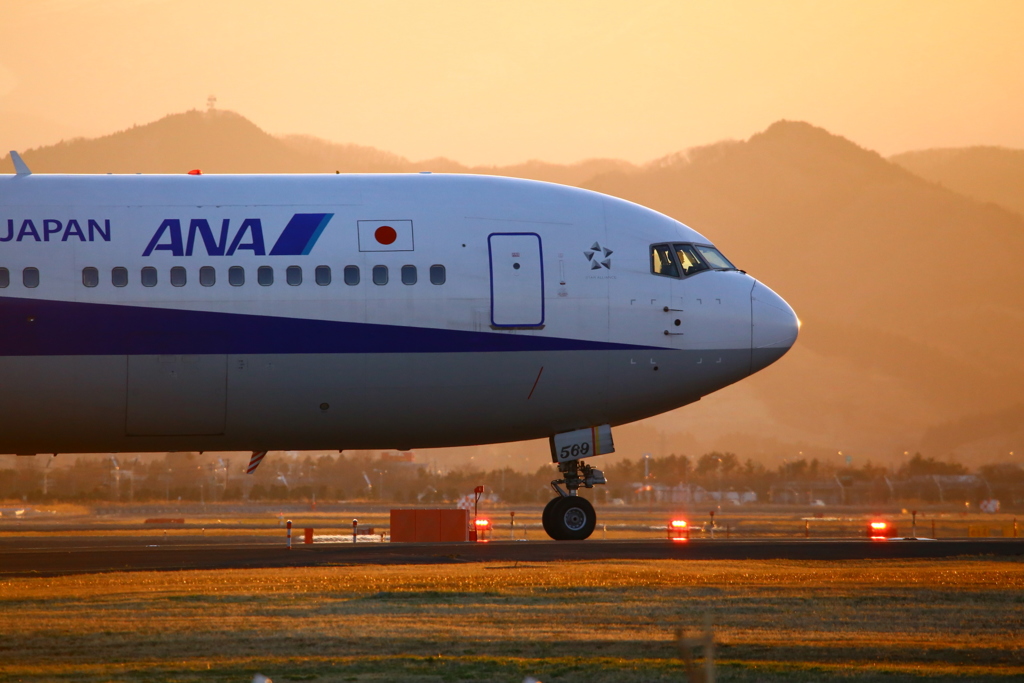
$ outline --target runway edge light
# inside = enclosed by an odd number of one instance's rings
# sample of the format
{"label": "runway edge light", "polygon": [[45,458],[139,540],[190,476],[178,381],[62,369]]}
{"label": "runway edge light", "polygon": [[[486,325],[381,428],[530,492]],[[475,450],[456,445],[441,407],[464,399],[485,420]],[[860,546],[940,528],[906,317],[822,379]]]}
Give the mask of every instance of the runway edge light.
{"label": "runway edge light", "polygon": [[689,539],[689,526],[687,521],[683,519],[675,519],[670,521],[668,528],[668,538],[675,541],[685,541]]}

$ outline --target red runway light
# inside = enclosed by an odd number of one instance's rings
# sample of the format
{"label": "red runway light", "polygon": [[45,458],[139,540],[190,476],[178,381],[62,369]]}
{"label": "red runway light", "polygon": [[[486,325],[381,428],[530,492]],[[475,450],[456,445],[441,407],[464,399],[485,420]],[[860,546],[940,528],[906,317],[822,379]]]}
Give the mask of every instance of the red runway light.
{"label": "red runway light", "polygon": [[683,519],[675,519],[670,521],[667,528],[668,530],[668,538],[675,541],[684,541],[688,540],[689,534],[689,526],[687,521]]}
{"label": "red runway light", "polygon": [[887,527],[887,523],[883,522],[871,522],[870,525],[871,529],[879,531],[884,531]]}
{"label": "red runway light", "polygon": [[473,520],[471,529],[470,530],[470,540],[478,542],[488,542],[487,535],[492,529],[489,519],[479,518]]}

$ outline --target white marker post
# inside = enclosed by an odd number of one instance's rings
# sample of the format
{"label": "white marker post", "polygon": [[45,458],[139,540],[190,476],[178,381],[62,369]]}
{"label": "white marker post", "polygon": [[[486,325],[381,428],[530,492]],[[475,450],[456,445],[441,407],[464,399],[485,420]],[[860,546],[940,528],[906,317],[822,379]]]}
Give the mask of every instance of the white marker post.
{"label": "white marker post", "polygon": [[510,524],[510,537],[513,541],[515,538],[514,520],[515,512],[510,510],[510,515],[511,519]]}
{"label": "white marker post", "polygon": [[287,519],[286,525],[287,549],[290,550],[292,549],[292,521]]}
{"label": "white marker post", "polygon": [[358,520],[354,518],[352,521],[352,541],[354,545],[357,541],[357,530]]}

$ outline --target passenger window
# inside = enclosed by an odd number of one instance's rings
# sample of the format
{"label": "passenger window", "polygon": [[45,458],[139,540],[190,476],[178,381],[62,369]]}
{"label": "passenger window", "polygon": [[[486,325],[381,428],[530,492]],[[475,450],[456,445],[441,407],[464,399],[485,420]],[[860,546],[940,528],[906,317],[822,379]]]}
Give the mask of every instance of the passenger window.
{"label": "passenger window", "polygon": [[354,286],[359,284],[360,280],[360,270],[358,266],[351,265],[344,268],[344,281],[346,285]]}
{"label": "passenger window", "polygon": [[331,284],[331,270],[329,266],[317,266],[315,270],[315,281],[317,285],[326,286]]}
{"label": "passenger window", "polygon": [[668,245],[653,245],[651,255],[651,263],[652,273],[659,275],[670,277],[679,277],[678,270]]}
{"label": "passenger window", "polygon": [[432,265],[429,270],[430,282],[435,285],[443,285],[446,281],[446,271],[445,266],[437,264],[439,265]]}
{"label": "passenger window", "polygon": [[10,281],[10,276],[8,268],[0,268],[0,288],[5,288],[9,287]]}
{"label": "passenger window", "polygon": [[111,272],[111,281],[113,286],[118,287],[125,287],[128,283],[128,270],[124,267],[114,267]]}
{"label": "passenger window", "polygon": [[245,277],[244,268],[240,266],[231,266],[228,272],[229,284],[236,287],[244,285]]}
{"label": "passenger window", "polygon": [[273,268],[269,266],[259,266],[257,273],[257,281],[260,286],[271,286],[274,281],[274,277]]}
{"label": "passenger window", "polygon": [[388,270],[387,266],[381,265],[373,266],[372,273],[372,280],[375,285],[386,285],[388,282]]}
{"label": "passenger window", "polygon": [[90,288],[98,286],[99,279],[98,270],[94,267],[85,267],[82,272],[82,281],[84,286]]}
{"label": "passenger window", "polygon": [[708,267],[693,245],[685,244],[675,244],[675,251],[681,265],[683,274],[687,276],[708,269]]}
{"label": "passenger window", "polygon": [[417,282],[417,268],[413,265],[404,265],[401,269],[401,279],[403,284],[408,285],[415,285]]}
{"label": "passenger window", "polygon": [[148,287],[154,287],[157,283],[157,272],[155,267],[144,267],[141,271],[141,281],[143,286]]}
{"label": "passenger window", "polygon": [[293,266],[295,265],[287,267],[286,272],[286,281],[289,286],[299,286],[302,282],[302,271],[300,266]]}
{"label": "passenger window", "polygon": [[199,276],[200,284],[205,287],[210,287],[215,285],[216,281],[216,272],[214,267],[208,266],[200,267]]}
{"label": "passenger window", "polygon": [[735,266],[724,257],[717,249],[710,247],[697,245],[696,249],[711,268],[717,269],[736,270]]}
{"label": "passenger window", "polygon": [[183,267],[177,266],[179,267],[172,267],[170,273],[170,282],[173,287],[183,287],[186,283],[186,269]]}
{"label": "passenger window", "polygon": [[40,279],[38,269],[33,267],[28,267],[23,270],[23,285],[27,288],[34,288],[38,287]]}

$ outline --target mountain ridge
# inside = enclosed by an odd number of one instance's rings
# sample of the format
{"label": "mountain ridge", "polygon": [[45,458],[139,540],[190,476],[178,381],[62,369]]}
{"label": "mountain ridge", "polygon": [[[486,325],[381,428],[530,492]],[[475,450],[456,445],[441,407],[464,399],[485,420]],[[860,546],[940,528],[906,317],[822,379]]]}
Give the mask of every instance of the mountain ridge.
{"label": "mountain ridge", "polygon": [[[976,457],[991,450],[1024,452],[1021,430],[1006,428],[1007,420],[985,420],[977,416],[1015,414],[1024,368],[1016,343],[1024,333],[1024,276],[1015,265],[1024,257],[1024,217],[986,200],[968,196],[909,171],[906,166],[806,122],[779,121],[744,141],[724,141],[671,154],[641,165],[610,159],[591,159],[567,166],[532,160],[511,166],[469,167],[445,158],[415,161],[371,147],[332,143],[307,136],[271,136],[237,113],[193,110],[92,140],[76,140],[27,151],[22,157],[36,172],[207,172],[458,172],[516,176],[580,186],[645,204],[707,233],[732,260],[777,290],[792,303],[805,324],[796,347],[778,364],[695,405],[620,430],[629,437],[617,440],[631,451],[649,450],[652,428],[689,447],[766,449],[762,456],[781,457],[797,448],[892,455],[926,445],[930,455]],[[998,434],[981,435],[978,425],[993,425]]]}
{"label": "mountain ridge", "polygon": [[[238,113],[225,110],[190,110],[179,114],[171,114],[151,123],[127,129],[96,138],[77,138],[27,150],[21,155],[33,171],[41,173],[184,173],[197,168],[207,173],[393,173],[426,171],[460,173],[480,173],[527,178],[565,184],[579,184],[594,175],[614,169],[635,168],[628,162],[610,159],[591,159],[565,165],[533,160],[507,166],[467,166],[444,157],[414,161],[393,153],[362,145],[330,142],[308,135],[272,136]],[[0,168],[14,170],[9,156],[0,157]]]}
{"label": "mountain ridge", "polygon": [[962,148],[943,148],[913,151],[891,156],[889,160],[925,179],[980,201],[993,203],[1024,217],[1024,151],[1002,147],[984,146]]}

